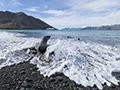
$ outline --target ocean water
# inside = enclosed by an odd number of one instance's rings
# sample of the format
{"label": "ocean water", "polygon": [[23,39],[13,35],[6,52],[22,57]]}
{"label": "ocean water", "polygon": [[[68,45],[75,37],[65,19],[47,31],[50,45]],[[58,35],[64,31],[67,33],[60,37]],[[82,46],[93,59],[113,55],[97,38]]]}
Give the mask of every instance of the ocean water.
{"label": "ocean water", "polygon": [[[0,68],[8,66],[29,60],[29,59],[33,56],[28,54],[29,50],[25,51],[24,48],[29,48],[33,46],[38,42],[40,41],[42,37],[47,35],[51,35],[51,37],[48,43],[50,45],[47,49],[46,53],[44,55],[40,56],[34,56],[31,60],[31,64],[36,64],[39,69],[40,73],[44,75],[45,76],[49,76],[55,73],[56,72],[62,72],[72,80],[74,80],[76,83],[81,84],[85,86],[93,86],[95,83],[99,89],[103,89],[102,85],[106,82],[108,86],[110,86],[112,82],[113,83],[117,85],[119,81],[114,77],[111,74],[111,72],[116,71],[120,72],[120,31],[118,30],[57,30],[48,30],[50,31],[44,30],[1,30],[0,33]],[[54,52],[54,55],[50,56],[50,52]],[[77,39],[80,38],[80,40]]]}

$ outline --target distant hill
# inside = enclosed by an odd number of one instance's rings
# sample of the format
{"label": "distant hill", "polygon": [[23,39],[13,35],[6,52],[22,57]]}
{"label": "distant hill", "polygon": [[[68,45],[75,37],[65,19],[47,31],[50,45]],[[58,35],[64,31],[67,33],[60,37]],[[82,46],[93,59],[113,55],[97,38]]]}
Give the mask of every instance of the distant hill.
{"label": "distant hill", "polygon": [[90,26],[82,28],[64,28],[60,30],[120,30],[120,24],[116,24],[114,25],[110,25],[102,26],[96,27],[98,26]]}
{"label": "distant hill", "polygon": [[81,30],[120,30],[120,24],[117,24],[113,25],[109,25],[97,27],[89,27],[81,28]]}
{"label": "distant hill", "polygon": [[57,29],[49,25],[43,21],[39,19],[35,18],[31,16],[29,16],[22,12],[14,13],[8,11],[2,12],[4,11],[0,11],[0,29]]}
{"label": "distant hill", "polygon": [[103,26],[96,28],[99,30],[120,30],[120,24],[114,24],[116,25],[111,25]]}

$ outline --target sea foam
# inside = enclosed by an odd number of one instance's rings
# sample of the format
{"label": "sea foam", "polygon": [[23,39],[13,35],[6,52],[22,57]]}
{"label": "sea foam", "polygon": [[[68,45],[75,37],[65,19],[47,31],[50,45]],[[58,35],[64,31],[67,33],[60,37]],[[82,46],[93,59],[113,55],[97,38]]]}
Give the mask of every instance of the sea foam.
{"label": "sea foam", "polygon": [[[106,82],[108,86],[110,86],[112,82],[113,83],[117,85],[119,81],[114,77],[110,74],[115,70],[120,71],[120,49],[115,47],[104,45],[96,43],[80,41],[73,39],[67,39],[51,38],[48,42],[49,46],[45,54],[41,56],[36,56],[31,59],[31,63],[34,64],[36,64],[39,69],[40,73],[44,75],[45,76],[49,76],[55,73],[56,72],[62,72],[72,80],[74,80],[76,83],[81,84],[85,86],[93,86],[95,83],[99,89],[103,89],[102,84],[104,84]],[[27,48],[34,46],[34,44],[40,41],[40,39],[39,38],[35,38],[17,37],[22,35],[23,34],[18,35],[10,33],[5,32],[1,32],[0,35],[0,68],[7,66],[8,66],[29,60],[30,56],[22,49]],[[50,52],[51,53],[54,52],[54,55],[50,56]]]}
{"label": "sea foam", "polygon": [[99,89],[103,89],[102,84],[104,84],[106,82],[108,86],[110,86],[112,82],[113,83],[117,85],[119,81],[114,77],[111,75],[112,71],[117,70],[115,69],[120,70],[120,61],[116,59],[120,57],[120,50],[115,47],[107,46],[95,43],[88,43],[83,41],[67,40],[62,40],[58,39],[53,41],[56,42],[49,47],[48,47],[47,51],[45,54],[45,55],[53,51],[55,52],[55,55],[52,62],[48,64],[38,59],[33,59],[32,58],[31,63],[36,64],[39,68],[40,72],[45,76],[49,76],[55,73],[56,72],[62,72],[72,80],[74,80],[76,83],[81,84],[85,86],[93,86],[95,83]]}

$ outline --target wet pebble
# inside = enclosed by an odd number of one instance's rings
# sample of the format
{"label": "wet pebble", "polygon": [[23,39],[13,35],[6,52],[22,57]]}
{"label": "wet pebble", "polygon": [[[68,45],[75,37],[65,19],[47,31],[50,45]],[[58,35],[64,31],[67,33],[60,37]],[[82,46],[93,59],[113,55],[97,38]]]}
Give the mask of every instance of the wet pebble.
{"label": "wet pebble", "polygon": [[56,83],[64,81],[63,80],[63,78],[61,77],[57,77],[56,81],[54,82]]}
{"label": "wet pebble", "polygon": [[37,73],[36,72],[32,72],[31,75],[36,75]]}
{"label": "wet pebble", "polygon": [[31,90],[28,88],[24,89],[27,90]]}
{"label": "wet pebble", "polygon": [[26,89],[22,87],[21,89],[20,87],[20,90],[24,90]]}
{"label": "wet pebble", "polygon": [[29,85],[27,81],[23,81],[22,85],[23,87],[27,87]]}
{"label": "wet pebble", "polygon": [[50,77],[50,82],[54,82],[56,79],[52,77]]}
{"label": "wet pebble", "polygon": [[21,71],[20,74],[26,74],[26,72],[25,71]]}
{"label": "wet pebble", "polygon": [[34,81],[30,78],[26,77],[25,80],[29,82],[33,82]]}

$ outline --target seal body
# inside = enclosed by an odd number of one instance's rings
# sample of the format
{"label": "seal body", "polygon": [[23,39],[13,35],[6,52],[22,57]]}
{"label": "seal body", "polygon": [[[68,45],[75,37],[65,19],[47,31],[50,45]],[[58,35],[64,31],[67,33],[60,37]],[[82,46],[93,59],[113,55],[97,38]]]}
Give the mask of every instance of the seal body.
{"label": "seal body", "polygon": [[47,47],[48,47],[47,42],[50,38],[52,36],[44,36],[39,43],[36,43],[35,48],[36,51],[42,53],[43,55],[46,51]]}

